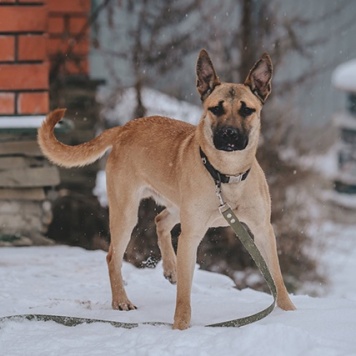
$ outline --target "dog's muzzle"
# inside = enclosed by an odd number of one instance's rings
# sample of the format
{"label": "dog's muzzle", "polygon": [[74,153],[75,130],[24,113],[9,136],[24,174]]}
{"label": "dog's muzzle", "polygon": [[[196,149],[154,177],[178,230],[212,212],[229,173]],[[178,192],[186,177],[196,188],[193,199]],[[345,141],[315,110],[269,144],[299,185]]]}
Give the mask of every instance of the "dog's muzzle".
{"label": "dog's muzzle", "polygon": [[225,126],[227,127],[222,127],[216,130],[213,136],[213,142],[216,149],[226,151],[234,151],[241,150],[245,149],[248,144],[248,135],[244,134],[238,129],[230,126]]}

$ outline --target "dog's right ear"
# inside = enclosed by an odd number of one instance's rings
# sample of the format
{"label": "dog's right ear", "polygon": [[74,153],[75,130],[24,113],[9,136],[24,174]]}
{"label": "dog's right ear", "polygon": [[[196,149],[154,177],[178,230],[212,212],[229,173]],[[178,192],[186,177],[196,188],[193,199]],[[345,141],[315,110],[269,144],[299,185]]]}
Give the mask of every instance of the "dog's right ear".
{"label": "dog's right ear", "polygon": [[202,101],[203,101],[207,98],[217,85],[220,85],[221,83],[215,71],[212,63],[208,54],[206,50],[202,49],[199,54],[196,67],[197,81],[196,85]]}

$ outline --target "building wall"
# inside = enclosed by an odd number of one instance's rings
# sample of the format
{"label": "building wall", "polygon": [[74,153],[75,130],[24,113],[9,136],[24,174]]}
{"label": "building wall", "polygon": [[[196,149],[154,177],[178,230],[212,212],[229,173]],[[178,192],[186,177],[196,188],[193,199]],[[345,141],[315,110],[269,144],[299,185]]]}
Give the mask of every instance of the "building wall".
{"label": "building wall", "polygon": [[88,18],[90,11],[90,0],[1,0],[0,6],[0,115],[31,115],[46,114],[49,109],[49,77],[68,76],[77,75],[88,76],[89,35]]}
{"label": "building wall", "polygon": [[[60,172],[43,157],[36,140],[37,131],[36,126],[48,112],[50,107],[50,84],[74,78],[88,79],[89,28],[87,22],[90,10],[90,0],[0,0],[0,246],[15,245],[48,244],[54,241],[46,238],[50,224],[53,222],[51,205],[53,198],[48,197],[49,187],[57,186],[60,182]],[[21,129],[15,126],[21,121]],[[94,124],[91,129],[94,136]]]}
{"label": "building wall", "polygon": [[29,1],[23,0],[17,2],[8,0],[0,2],[0,46],[1,50],[0,57],[0,115],[28,115],[43,114],[48,111],[48,90],[49,86],[48,75],[48,65],[46,49],[47,13],[46,3],[42,0]]}

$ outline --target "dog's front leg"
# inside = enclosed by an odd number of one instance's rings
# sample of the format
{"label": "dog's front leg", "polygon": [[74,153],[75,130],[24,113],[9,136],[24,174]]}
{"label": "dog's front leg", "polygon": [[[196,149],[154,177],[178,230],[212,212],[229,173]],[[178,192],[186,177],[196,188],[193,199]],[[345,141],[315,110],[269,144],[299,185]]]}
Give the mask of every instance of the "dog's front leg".
{"label": "dog's front leg", "polygon": [[186,233],[182,225],[182,232],[179,238],[177,254],[177,292],[176,307],[174,319],[173,329],[178,329],[183,330],[189,328],[191,317],[191,307],[190,303],[192,282],[196,260],[197,248],[203,236],[192,233]]}
{"label": "dog's front leg", "polygon": [[296,309],[289,296],[286,288],[284,283],[281,271],[277,251],[276,240],[272,225],[269,223],[254,227],[251,225],[250,227],[254,235],[254,239],[257,246],[260,252],[264,258],[266,262],[277,288],[277,304],[281,309],[286,310],[294,310]]}

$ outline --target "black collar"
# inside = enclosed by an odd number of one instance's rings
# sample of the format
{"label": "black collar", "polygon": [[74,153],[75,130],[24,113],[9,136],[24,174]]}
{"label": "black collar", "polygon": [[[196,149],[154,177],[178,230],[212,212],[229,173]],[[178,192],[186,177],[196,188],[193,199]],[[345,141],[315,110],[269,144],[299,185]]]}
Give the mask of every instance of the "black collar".
{"label": "black collar", "polygon": [[233,175],[226,175],[220,172],[214,168],[201,148],[200,149],[200,154],[203,164],[214,180],[215,183],[220,186],[221,183],[235,183],[243,181],[246,179],[250,171],[250,169],[240,174],[235,176]]}

